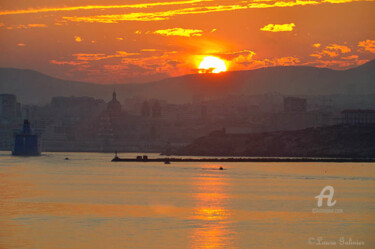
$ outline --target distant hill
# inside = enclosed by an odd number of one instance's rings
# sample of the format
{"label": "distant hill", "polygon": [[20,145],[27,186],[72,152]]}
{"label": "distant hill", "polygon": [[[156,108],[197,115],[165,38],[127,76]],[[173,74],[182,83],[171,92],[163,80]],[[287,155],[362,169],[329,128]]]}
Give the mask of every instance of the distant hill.
{"label": "distant hill", "polygon": [[85,82],[72,81],[59,79],[30,70],[7,68],[0,68],[0,93],[15,93],[21,103],[48,103],[53,96],[92,96],[98,98],[109,99],[115,87],[120,99],[133,96],[155,97],[178,103],[190,101],[193,95],[200,95],[208,97],[216,97],[221,95],[234,94],[250,95],[277,92],[281,94],[296,95],[355,94],[364,94],[375,93],[375,59],[358,67],[342,71],[320,68],[301,66],[289,66],[262,68],[254,70],[225,72],[220,74],[193,74],[170,78],[154,82],[141,84],[103,85]]}
{"label": "distant hill", "polygon": [[[52,97],[57,96],[89,96],[109,99],[114,88],[114,85],[104,85],[59,79],[31,70],[8,68],[0,68],[0,93],[12,93],[17,95],[18,101],[23,102],[21,103],[44,104],[49,103]],[[131,84],[123,87],[131,88]]]}
{"label": "distant hill", "polygon": [[283,131],[236,135],[226,134],[222,132],[214,132],[208,136],[202,137],[197,139],[191,144],[175,152],[175,154],[182,155],[207,156],[240,156],[263,157],[326,157],[349,158],[375,158],[375,125],[361,126],[350,126],[339,125],[306,129],[294,131]]}

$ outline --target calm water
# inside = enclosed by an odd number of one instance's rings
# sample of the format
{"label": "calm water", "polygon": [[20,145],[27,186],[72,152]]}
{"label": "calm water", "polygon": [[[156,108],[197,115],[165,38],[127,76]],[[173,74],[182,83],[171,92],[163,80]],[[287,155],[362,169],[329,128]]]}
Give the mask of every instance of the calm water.
{"label": "calm water", "polygon": [[[167,249],[172,248],[268,248],[375,248],[375,164],[363,163],[354,164],[316,163],[229,163],[219,164],[197,163],[174,163],[167,165],[160,163],[111,163],[112,154],[88,153],[45,153],[43,157],[29,158],[10,157],[8,152],[0,152],[0,248],[33,248],[44,249],[67,248],[130,249],[153,248]],[[313,213],[312,209],[317,208],[317,197],[325,185],[332,185],[335,191],[333,199],[337,201],[333,207],[327,207],[325,199],[321,208],[333,210],[337,213]],[[339,240],[342,236],[346,242],[355,241],[360,245],[341,245]],[[325,244],[337,241],[336,245],[318,245],[320,236]],[[223,171],[216,170],[221,166],[225,167]],[[120,156],[135,156],[134,153]]]}

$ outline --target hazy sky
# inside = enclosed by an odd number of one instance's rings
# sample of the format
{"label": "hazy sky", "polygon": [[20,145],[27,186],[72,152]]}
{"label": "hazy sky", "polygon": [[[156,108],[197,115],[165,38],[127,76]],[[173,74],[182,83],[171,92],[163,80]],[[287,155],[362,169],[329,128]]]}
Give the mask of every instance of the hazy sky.
{"label": "hazy sky", "polygon": [[239,1],[225,0],[177,0],[173,1],[153,0],[106,1],[68,0],[14,0],[0,2],[0,66],[33,69],[59,78],[106,83],[144,82],[174,76],[197,72],[197,67],[204,56],[211,55],[225,59],[229,70],[241,70],[276,65],[307,65],[343,69],[355,66],[375,58],[375,1],[333,0],[276,1],[266,0]]}

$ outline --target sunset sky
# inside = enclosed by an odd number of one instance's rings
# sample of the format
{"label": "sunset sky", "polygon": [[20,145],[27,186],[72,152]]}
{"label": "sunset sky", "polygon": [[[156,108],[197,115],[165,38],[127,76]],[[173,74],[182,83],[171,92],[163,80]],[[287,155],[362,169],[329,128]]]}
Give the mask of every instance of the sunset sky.
{"label": "sunset sky", "polygon": [[225,60],[229,71],[252,69],[266,66],[285,65],[305,65],[343,69],[356,66],[375,58],[375,1],[333,0],[276,1],[268,0],[235,1],[229,0],[176,0],[172,1],[154,0],[105,1],[71,0],[13,0],[0,2],[0,67],[7,67],[31,69],[60,78],[101,83],[120,83],[145,82],[175,76],[198,72],[198,66],[205,56],[215,56]]}

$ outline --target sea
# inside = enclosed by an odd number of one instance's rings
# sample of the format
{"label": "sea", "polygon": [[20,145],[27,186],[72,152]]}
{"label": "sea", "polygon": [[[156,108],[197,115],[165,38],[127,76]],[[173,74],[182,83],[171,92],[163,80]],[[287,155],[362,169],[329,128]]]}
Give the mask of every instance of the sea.
{"label": "sea", "polygon": [[[98,153],[44,153],[39,157],[14,157],[4,150],[0,155],[0,249],[22,248],[33,249],[160,249],[222,249],[252,249],[357,248],[375,248],[375,163],[283,163],[257,162],[235,163],[216,163],[186,162],[166,164],[155,162],[111,162],[114,154]],[[135,157],[141,153],[120,153],[119,157]],[[150,157],[157,157],[157,154],[146,154]]]}

